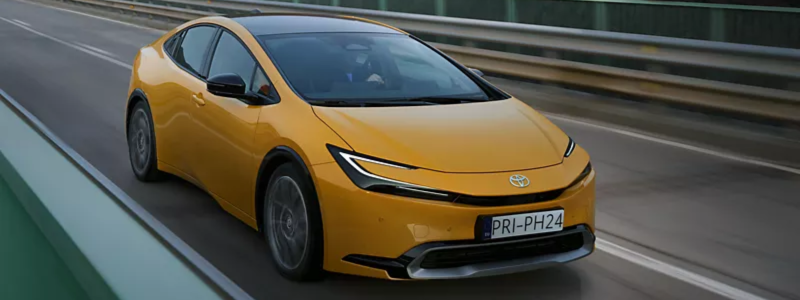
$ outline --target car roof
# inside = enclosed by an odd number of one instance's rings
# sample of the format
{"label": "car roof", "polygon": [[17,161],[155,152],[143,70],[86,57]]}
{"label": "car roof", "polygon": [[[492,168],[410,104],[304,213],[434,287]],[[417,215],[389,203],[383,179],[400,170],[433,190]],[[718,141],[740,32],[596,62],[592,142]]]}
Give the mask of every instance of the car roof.
{"label": "car roof", "polygon": [[398,34],[403,33],[393,28],[355,18],[317,15],[253,15],[230,18],[246,28],[255,36],[265,35],[307,33],[357,32],[364,33],[393,33]]}

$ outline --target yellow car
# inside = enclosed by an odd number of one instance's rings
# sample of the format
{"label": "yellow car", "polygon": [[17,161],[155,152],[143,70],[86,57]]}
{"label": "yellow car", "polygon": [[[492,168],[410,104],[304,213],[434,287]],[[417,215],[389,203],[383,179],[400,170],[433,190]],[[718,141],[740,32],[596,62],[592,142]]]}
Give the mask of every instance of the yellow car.
{"label": "yellow car", "polygon": [[538,112],[482,79],[479,71],[469,69],[411,35],[391,26],[353,17],[302,15],[259,14],[235,17],[207,17],[184,23],[139,51],[134,62],[126,114],[126,129],[132,169],[138,179],[151,182],[171,173],[204,189],[228,212],[265,236],[276,267],[284,277],[295,280],[317,279],[326,271],[389,279],[454,279],[520,272],[572,261],[589,255],[594,249],[594,173],[587,152]]}

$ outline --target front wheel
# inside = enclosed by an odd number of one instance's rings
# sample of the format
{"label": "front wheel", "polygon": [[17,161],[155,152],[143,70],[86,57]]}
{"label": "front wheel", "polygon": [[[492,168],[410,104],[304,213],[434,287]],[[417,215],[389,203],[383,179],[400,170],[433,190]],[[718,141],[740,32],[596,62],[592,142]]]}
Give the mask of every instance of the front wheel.
{"label": "front wheel", "polygon": [[273,260],[280,273],[289,280],[302,281],[314,280],[322,278],[322,227],[319,206],[310,182],[298,173],[291,163],[287,163],[278,167],[271,177],[269,182],[265,199],[263,225],[264,233],[269,244]]}
{"label": "front wheel", "polygon": [[162,179],[164,174],[157,168],[157,161],[152,116],[149,107],[146,102],[142,101],[136,103],[130,115],[128,122],[128,130],[127,135],[130,161],[133,172],[140,181],[156,181]]}

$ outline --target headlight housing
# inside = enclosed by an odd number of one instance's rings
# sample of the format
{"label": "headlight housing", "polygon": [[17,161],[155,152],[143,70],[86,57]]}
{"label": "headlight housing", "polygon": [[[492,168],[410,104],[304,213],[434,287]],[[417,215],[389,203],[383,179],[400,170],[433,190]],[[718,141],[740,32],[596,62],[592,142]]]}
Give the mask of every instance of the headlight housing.
{"label": "headlight housing", "polygon": [[381,193],[390,194],[401,196],[433,200],[443,200],[448,201],[454,198],[451,194],[440,190],[387,178],[368,172],[358,163],[359,161],[407,170],[412,170],[417,169],[416,167],[388,161],[360,154],[336,147],[331,145],[326,145],[335,160],[354,184],[363,189]]}
{"label": "headlight housing", "polygon": [[[578,184],[590,174],[592,170],[592,166],[589,162],[581,173],[580,173],[576,179],[567,186],[567,190],[571,188]],[[576,147],[576,144],[573,139],[569,137],[568,145],[566,149],[564,154],[564,158],[568,158],[574,151]]]}
{"label": "headlight housing", "polygon": [[573,182],[570,183],[567,188],[568,189],[572,188],[583,181],[591,172],[592,171],[592,167],[591,163],[588,163],[586,167],[584,169]]}
{"label": "headlight housing", "polygon": [[576,145],[573,139],[570,136],[568,146],[564,154],[564,157],[568,157],[572,154],[574,150]]}
{"label": "headlight housing", "polygon": [[[592,170],[592,166],[589,162],[584,169],[575,180],[568,185],[567,189],[571,188],[578,184],[590,174]],[[564,158],[568,158],[574,151],[576,147],[576,144],[570,136],[568,144],[564,154]]]}

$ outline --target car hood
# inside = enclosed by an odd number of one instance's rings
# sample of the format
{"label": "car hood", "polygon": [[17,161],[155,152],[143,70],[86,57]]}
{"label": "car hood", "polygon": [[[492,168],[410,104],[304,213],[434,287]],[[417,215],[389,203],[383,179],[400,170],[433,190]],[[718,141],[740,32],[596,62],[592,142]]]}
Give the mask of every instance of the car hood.
{"label": "car hood", "polygon": [[345,140],[356,152],[396,162],[437,171],[459,173],[500,172],[545,167],[561,163],[564,151],[568,143],[568,137],[540,114],[516,99],[448,105],[404,106],[394,107],[327,107],[315,106],[314,111],[318,117]]}

